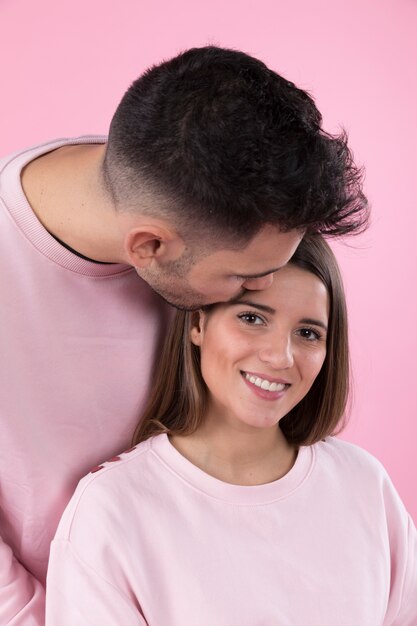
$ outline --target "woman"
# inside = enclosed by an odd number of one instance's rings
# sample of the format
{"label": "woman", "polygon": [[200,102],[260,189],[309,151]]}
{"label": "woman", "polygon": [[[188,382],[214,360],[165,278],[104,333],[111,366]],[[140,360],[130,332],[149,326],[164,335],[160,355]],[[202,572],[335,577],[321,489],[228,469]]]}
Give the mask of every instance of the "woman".
{"label": "woman", "polygon": [[159,363],[148,408],[135,434],[135,448],[97,467],[81,482],[61,522],[52,547],[47,589],[47,625],[148,626],[380,626],[409,626],[417,624],[417,533],[385,471],[373,457],[355,446],[331,437],[341,426],[348,394],[348,355],[346,311],[342,285],[334,256],[323,239],[314,236],[303,241],[289,265],[277,272],[272,286],[264,291],[247,292],[234,301],[191,313],[179,312]]}

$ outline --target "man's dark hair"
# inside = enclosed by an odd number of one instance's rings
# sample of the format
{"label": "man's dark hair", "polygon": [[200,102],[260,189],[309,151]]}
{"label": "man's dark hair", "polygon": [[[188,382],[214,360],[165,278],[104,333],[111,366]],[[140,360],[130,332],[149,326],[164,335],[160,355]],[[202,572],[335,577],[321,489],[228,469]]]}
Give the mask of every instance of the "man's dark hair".
{"label": "man's dark hair", "polygon": [[311,97],[292,83],[271,70],[262,62],[242,52],[210,46],[191,49],[148,70],[131,85],[117,108],[111,124],[104,166],[105,181],[119,205],[136,198],[140,192],[165,198],[165,207],[177,223],[237,239],[248,240],[265,224],[274,224],[283,230],[302,229],[327,235],[342,235],[363,230],[368,220],[367,202],[362,190],[362,172],[353,162],[345,132],[335,137],[321,129],[322,118]]}

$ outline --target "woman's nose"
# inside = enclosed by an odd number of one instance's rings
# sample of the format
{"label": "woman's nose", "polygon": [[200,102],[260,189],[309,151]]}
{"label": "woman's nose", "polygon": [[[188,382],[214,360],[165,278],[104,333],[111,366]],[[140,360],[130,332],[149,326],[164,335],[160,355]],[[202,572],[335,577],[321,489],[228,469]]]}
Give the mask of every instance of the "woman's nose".
{"label": "woman's nose", "polygon": [[290,368],[294,365],[293,347],[291,342],[291,338],[283,334],[275,334],[275,336],[270,336],[267,341],[269,342],[259,351],[259,357],[263,362],[267,363],[276,369],[285,369]]}
{"label": "woman's nose", "polygon": [[262,290],[268,288],[272,285],[273,279],[273,272],[264,276],[255,278],[249,278],[244,281],[242,285],[245,289],[250,290]]}

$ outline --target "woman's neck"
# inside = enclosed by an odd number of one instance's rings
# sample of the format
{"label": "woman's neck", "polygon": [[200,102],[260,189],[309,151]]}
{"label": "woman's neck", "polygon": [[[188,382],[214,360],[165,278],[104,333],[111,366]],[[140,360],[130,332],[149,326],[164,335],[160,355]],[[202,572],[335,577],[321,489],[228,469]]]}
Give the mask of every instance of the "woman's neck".
{"label": "woman's neck", "polygon": [[171,437],[171,442],[178,451],[192,463],[208,474],[228,483],[251,486],[268,483],[283,477],[290,470],[294,463],[297,455],[296,449],[288,443],[279,427],[260,429],[234,425],[214,420],[206,419],[193,435],[184,436],[176,435]]}

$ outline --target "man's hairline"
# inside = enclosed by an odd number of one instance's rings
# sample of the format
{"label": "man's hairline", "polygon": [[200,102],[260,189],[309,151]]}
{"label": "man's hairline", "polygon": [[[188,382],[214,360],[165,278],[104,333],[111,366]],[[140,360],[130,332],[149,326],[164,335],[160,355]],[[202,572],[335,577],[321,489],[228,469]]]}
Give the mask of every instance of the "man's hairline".
{"label": "man's hairline", "polygon": [[[256,230],[249,235],[226,233],[222,225],[214,224],[208,226],[203,234],[207,241],[202,247],[200,238],[202,233],[198,231],[198,219],[196,225],[192,225],[188,228],[183,228],[183,219],[177,216],[174,209],[163,209],[159,214],[157,209],[153,209],[149,204],[142,210],[133,207],[133,201],[130,205],[129,201],[123,206],[123,202],[118,198],[109,174],[107,156],[108,141],[105,154],[101,166],[101,170],[103,182],[106,193],[110,196],[116,211],[130,213],[138,213],[165,220],[172,226],[187,245],[195,251],[197,246],[201,246],[199,253],[195,257],[200,259],[222,250],[235,252],[242,248],[245,249],[262,230],[269,226],[281,232],[288,232],[292,230],[302,232],[302,238],[306,232],[306,228],[300,227],[289,228],[276,223],[272,223],[268,221],[262,222]],[[277,268],[269,271],[253,275],[236,275],[240,278],[249,280],[263,277],[282,268]],[[157,195],[149,186],[146,191],[141,192],[151,198]],[[169,194],[162,190],[159,195],[170,203]],[[129,209],[126,204],[129,204]]]}

